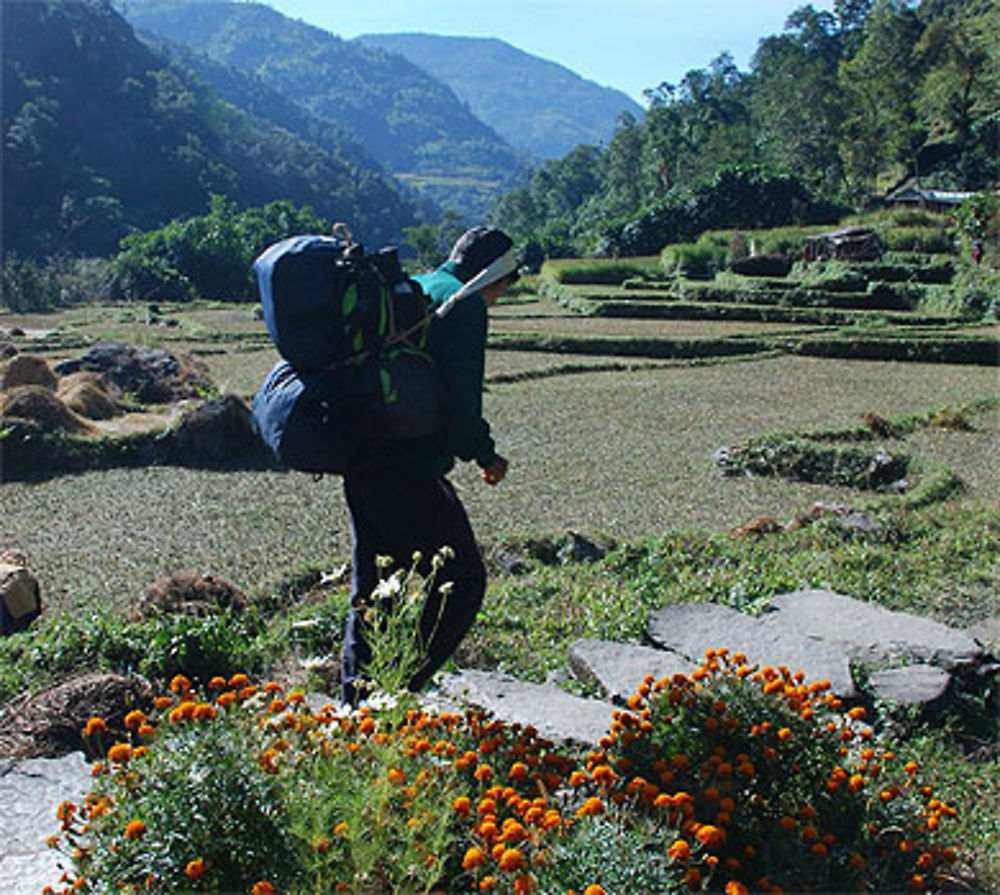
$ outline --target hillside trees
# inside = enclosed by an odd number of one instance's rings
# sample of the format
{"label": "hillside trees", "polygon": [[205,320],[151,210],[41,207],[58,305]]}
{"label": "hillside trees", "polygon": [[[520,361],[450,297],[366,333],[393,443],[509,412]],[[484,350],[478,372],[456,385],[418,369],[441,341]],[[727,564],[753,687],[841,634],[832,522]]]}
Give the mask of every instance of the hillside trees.
{"label": "hillside trees", "polygon": [[211,192],[223,195],[240,207],[266,204],[277,197],[313,207],[326,217],[348,220],[373,243],[393,240],[417,216],[381,170],[352,151],[327,150],[287,130],[265,124],[226,103],[184,66],[139,41],[128,24],[102,0],[40,0],[35,3],[3,3],[3,217],[4,251],[39,260],[58,255],[107,255],[128,232],[159,227],[171,219],[203,212]]}
{"label": "hillside trees", "polygon": [[[850,208],[858,210],[877,204],[879,196],[909,177],[918,176],[922,185],[955,190],[986,189],[1000,182],[1000,9],[992,0],[835,0],[832,11],[805,5],[791,13],[783,33],[761,39],[748,72],[740,72],[727,54],[685,75],[678,84],[663,83],[645,92],[649,107],[644,121],[624,120],[606,148],[590,149],[586,159],[588,183],[574,205],[571,191],[560,191],[561,202],[551,202],[553,181],[577,167],[565,159],[540,168],[527,187],[505,198],[494,210],[494,221],[559,252],[653,252],[699,225],[719,227],[766,226],[765,222],[831,221]],[[766,184],[783,184],[776,197],[768,193],[755,210],[745,200]]]}

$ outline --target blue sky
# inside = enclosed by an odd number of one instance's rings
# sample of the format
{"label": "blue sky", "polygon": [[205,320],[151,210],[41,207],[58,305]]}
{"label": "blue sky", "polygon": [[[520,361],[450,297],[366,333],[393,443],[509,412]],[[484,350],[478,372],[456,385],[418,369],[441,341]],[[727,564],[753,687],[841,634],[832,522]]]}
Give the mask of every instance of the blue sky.
{"label": "blue sky", "polygon": [[[305,21],[348,39],[364,33],[422,32],[458,36],[497,37],[525,51],[564,65],[596,83],[622,90],[641,102],[643,89],[665,82],[677,83],[689,69],[706,67],[719,53],[729,50],[740,68],[746,70],[760,37],[781,33],[788,14],[803,4],[802,0],[491,0],[264,0],[284,14]],[[831,9],[833,0],[813,0],[815,8]]]}

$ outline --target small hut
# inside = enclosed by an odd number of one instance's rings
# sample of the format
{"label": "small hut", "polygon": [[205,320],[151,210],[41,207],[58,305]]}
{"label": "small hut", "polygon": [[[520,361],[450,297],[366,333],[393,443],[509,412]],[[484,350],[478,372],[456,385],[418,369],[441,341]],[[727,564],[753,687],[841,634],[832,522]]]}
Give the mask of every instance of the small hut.
{"label": "small hut", "polygon": [[882,246],[875,231],[868,227],[854,226],[807,237],[803,250],[803,258],[805,262],[827,260],[858,261],[870,261],[880,259],[882,252]]}

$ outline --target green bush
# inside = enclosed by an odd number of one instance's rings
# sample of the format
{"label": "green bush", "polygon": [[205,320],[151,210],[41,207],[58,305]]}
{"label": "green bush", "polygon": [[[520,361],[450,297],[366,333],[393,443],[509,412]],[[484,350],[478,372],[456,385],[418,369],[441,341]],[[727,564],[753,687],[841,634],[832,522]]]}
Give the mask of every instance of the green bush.
{"label": "green bush", "polygon": [[544,262],[541,269],[541,275],[552,279],[559,283],[569,285],[619,285],[631,278],[642,278],[648,274],[655,261],[636,259],[625,260],[585,259],[550,259]]}
{"label": "green bush", "polygon": [[677,243],[666,247],[661,254],[661,266],[666,275],[698,279],[710,279],[725,267],[728,248],[707,242],[697,243]]}
{"label": "green bush", "polygon": [[824,290],[834,292],[845,292],[862,293],[867,290],[869,279],[866,270],[858,266],[839,261],[820,261],[799,266],[797,273],[801,285],[806,288]]}
{"label": "green bush", "polygon": [[259,623],[250,615],[236,616],[226,613],[198,617],[181,614],[158,614],[145,621],[130,622],[108,612],[97,611],[77,614],[68,613],[43,617],[28,630],[0,640],[0,703],[28,689],[37,690],[63,677],[99,669],[123,673],[137,672],[151,678],[164,678],[180,672],[197,679],[205,679],[211,674],[264,667],[264,656],[257,641]]}
{"label": "green bush", "polygon": [[896,252],[900,251],[917,252],[935,254],[946,254],[955,252],[954,237],[950,232],[940,227],[893,227],[882,232],[881,236],[888,250]]}

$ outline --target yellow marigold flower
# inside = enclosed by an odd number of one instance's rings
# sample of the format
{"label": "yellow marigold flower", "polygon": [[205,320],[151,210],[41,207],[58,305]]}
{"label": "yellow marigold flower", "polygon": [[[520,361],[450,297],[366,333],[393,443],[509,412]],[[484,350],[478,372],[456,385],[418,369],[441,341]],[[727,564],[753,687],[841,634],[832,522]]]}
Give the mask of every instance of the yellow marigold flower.
{"label": "yellow marigold flower", "polygon": [[127,840],[138,840],[146,831],[146,825],[140,820],[131,820],[126,826],[124,835]]}
{"label": "yellow marigold flower", "polygon": [[106,723],[102,717],[92,717],[87,722],[83,730],[83,737],[89,737],[101,734],[107,733],[108,729]]}
{"label": "yellow marigold flower", "polygon": [[110,762],[122,764],[128,762],[132,756],[132,749],[130,745],[126,743],[117,743],[110,748],[106,756]]}
{"label": "yellow marigold flower", "polygon": [[502,871],[509,873],[513,873],[522,869],[526,863],[525,855],[520,849],[514,848],[508,848],[502,854],[498,862]]}
{"label": "yellow marigold flower", "polygon": [[276,895],[276,889],[270,882],[261,880],[254,884],[251,891],[252,895]]}
{"label": "yellow marigold flower", "polygon": [[462,863],[463,870],[471,870],[480,867],[485,863],[486,857],[482,850],[476,846],[472,846],[466,851]]}
{"label": "yellow marigold flower", "polygon": [[170,682],[169,687],[172,692],[179,694],[187,693],[191,688],[191,683],[189,679],[181,674],[179,674],[174,676]]}
{"label": "yellow marigold flower", "polygon": [[577,810],[576,814],[579,816],[596,816],[604,813],[605,807],[603,802],[600,798],[594,797],[589,797]]}
{"label": "yellow marigold flower", "polygon": [[207,869],[203,860],[199,859],[195,859],[188,862],[185,868],[186,875],[191,882],[195,882],[203,877]]}
{"label": "yellow marigold flower", "polygon": [[721,845],[725,839],[725,831],[717,826],[705,824],[700,827],[696,832],[696,836],[700,842],[708,848],[715,848]]}
{"label": "yellow marigold flower", "polygon": [[683,862],[687,862],[691,856],[691,848],[689,843],[683,839],[678,839],[668,848],[667,853],[671,859]]}

